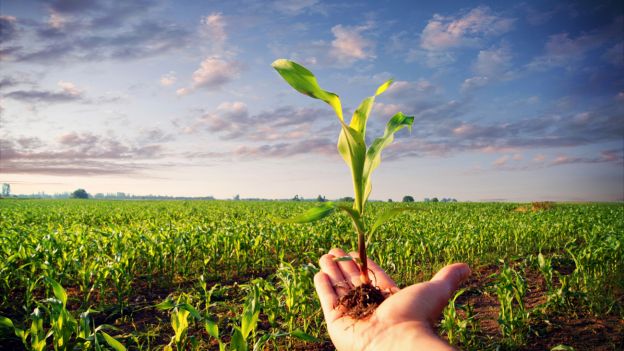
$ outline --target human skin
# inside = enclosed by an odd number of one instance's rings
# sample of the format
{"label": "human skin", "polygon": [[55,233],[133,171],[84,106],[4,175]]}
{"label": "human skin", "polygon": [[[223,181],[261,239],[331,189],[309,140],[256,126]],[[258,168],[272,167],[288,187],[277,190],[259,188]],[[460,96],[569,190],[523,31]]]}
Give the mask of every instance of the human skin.
{"label": "human skin", "polygon": [[[471,274],[470,268],[464,263],[455,263],[442,268],[431,280],[399,289],[393,280],[372,260],[368,259],[369,275],[374,285],[379,287],[387,297],[371,316],[361,320],[355,320],[345,315],[342,307],[338,306],[338,300],[352,289],[361,284],[359,268],[352,260],[335,262],[334,258],[348,255],[342,249],[334,249],[320,258],[321,271],[314,276],[315,285],[321,304],[331,339],[337,350],[344,351],[425,350],[429,351],[446,350],[455,350],[436,334],[433,327],[452,295],[463,281]],[[349,256],[358,257],[357,253],[353,252]]]}

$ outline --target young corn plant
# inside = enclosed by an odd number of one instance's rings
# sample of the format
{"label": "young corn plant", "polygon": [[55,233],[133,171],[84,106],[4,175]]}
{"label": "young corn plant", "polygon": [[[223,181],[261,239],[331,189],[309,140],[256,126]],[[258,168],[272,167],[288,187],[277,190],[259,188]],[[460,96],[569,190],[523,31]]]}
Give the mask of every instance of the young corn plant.
{"label": "young corn plant", "polygon": [[306,68],[295,62],[284,59],[278,59],[271,64],[289,85],[299,92],[313,98],[322,100],[333,108],[338,118],[341,128],[337,146],[338,151],[351,171],[354,193],[353,207],[331,202],[326,202],[299,215],[286,221],[297,223],[306,223],[316,221],[329,215],[337,209],[345,212],[351,219],[358,238],[358,250],[359,258],[357,262],[359,266],[362,285],[372,285],[368,273],[366,247],[367,238],[372,236],[379,226],[406,208],[395,208],[381,214],[370,228],[367,228],[364,216],[366,203],[372,190],[371,174],[381,163],[381,151],[393,142],[395,133],[406,127],[411,130],[414,117],[398,112],[388,121],[383,135],[375,139],[370,146],[365,145],[367,121],[373,106],[376,97],[383,93],[392,84],[392,80],[388,80],[379,86],[374,95],[364,99],[354,113],[349,123],[345,121],[340,99],[336,94],[323,90],[319,85],[314,75]]}
{"label": "young corn plant", "polygon": [[174,344],[177,350],[196,349],[195,341],[194,337],[188,338],[189,321],[189,317],[192,317],[196,320],[200,321],[203,319],[200,313],[190,304],[186,302],[187,298],[186,296],[180,296],[175,302],[170,298],[154,306],[161,310],[171,310],[170,319],[171,317],[171,326],[175,334],[171,339],[170,343],[165,348],[166,351],[173,351],[173,346]]}

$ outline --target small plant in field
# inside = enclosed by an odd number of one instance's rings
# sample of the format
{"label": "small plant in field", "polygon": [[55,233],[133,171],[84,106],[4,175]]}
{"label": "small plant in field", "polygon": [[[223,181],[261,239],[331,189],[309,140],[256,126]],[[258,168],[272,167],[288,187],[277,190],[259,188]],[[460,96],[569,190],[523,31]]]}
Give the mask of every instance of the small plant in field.
{"label": "small plant in field", "polygon": [[165,348],[166,351],[172,351],[173,349],[172,345],[175,345],[177,350],[197,349],[197,343],[194,337],[188,337],[189,321],[190,316],[199,321],[203,319],[198,311],[190,304],[186,301],[188,297],[184,296],[180,296],[175,302],[169,298],[155,306],[157,308],[161,310],[171,310],[170,319],[171,317],[171,326],[175,334],[171,339],[170,343]]}
{"label": "small plant in field", "polygon": [[[387,123],[383,136],[376,138],[368,148],[365,142],[367,121],[376,97],[384,92],[391,84],[393,80],[388,80],[379,86],[374,95],[364,99],[354,113],[349,124],[345,121],[340,99],[336,94],[321,89],[315,77],[309,70],[295,62],[284,59],[277,59],[272,65],[291,87],[301,93],[325,102],[333,108],[341,125],[341,130],[337,145],[338,151],[351,171],[355,199],[352,207],[325,201],[319,206],[289,220],[290,222],[303,223],[315,221],[328,216],[337,209],[344,211],[351,219],[355,230],[358,236],[358,249],[361,286],[352,290],[353,294],[361,296],[378,296],[370,301],[371,305],[376,306],[384,299],[380,291],[372,286],[368,273],[366,249],[366,242],[383,223],[405,209],[392,209],[381,214],[369,229],[365,224],[364,216],[366,203],[372,189],[371,177],[372,173],[380,164],[382,150],[393,142],[396,132],[406,127],[410,130],[414,117],[404,115],[401,111],[394,115]],[[341,304],[347,308],[347,314],[357,318],[366,318],[375,308],[366,308],[364,313],[348,313],[357,309],[348,307],[348,301],[363,300],[359,298],[348,295],[341,300]],[[352,259],[349,257],[338,259]]]}
{"label": "small plant in field", "polygon": [[520,274],[505,263],[497,278],[496,291],[500,305],[499,315],[497,320],[505,343],[512,348],[524,345],[529,329],[529,321],[530,313],[526,310],[523,299],[525,297],[527,290],[526,282]]}
{"label": "small plant in field", "polygon": [[[10,319],[0,316],[0,327],[12,329],[15,335],[20,338],[26,350],[33,351],[42,351],[48,348],[47,339],[52,335],[52,345],[54,350],[88,350],[92,349],[103,350],[102,345],[106,344],[115,351],[125,351],[126,349],[119,341],[102,330],[106,328],[114,330],[118,329],[110,325],[103,324],[96,327],[91,317],[91,312],[97,312],[90,309],[82,313],[78,322],[67,309],[67,293],[59,283],[50,278],[44,278],[51,287],[55,297],[44,300],[30,315],[31,325],[29,329],[23,329],[14,325]],[[50,327],[46,333],[44,324],[46,314],[50,323]]]}
{"label": "small plant in field", "polygon": [[[456,303],[456,300],[467,290],[463,289],[458,291],[445,308],[443,312],[443,317],[440,323],[440,328],[446,335],[449,342],[453,345],[460,345],[465,347],[468,349],[479,349],[481,345],[478,345],[478,341],[476,337],[476,332],[478,332],[479,328],[475,318],[476,317],[472,305],[461,305]],[[464,311],[465,317],[464,319],[458,312],[458,309]]]}

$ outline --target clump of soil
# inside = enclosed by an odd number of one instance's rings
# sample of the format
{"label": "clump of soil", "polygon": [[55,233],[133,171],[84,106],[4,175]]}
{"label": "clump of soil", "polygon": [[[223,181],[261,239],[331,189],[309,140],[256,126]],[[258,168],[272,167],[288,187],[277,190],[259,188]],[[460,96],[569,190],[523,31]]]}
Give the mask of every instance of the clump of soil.
{"label": "clump of soil", "polygon": [[515,212],[522,212],[522,213],[531,211],[532,212],[546,211],[551,210],[555,208],[555,203],[551,201],[543,201],[541,202],[532,202],[530,206],[520,206],[514,209]]}
{"label": "clump of soil", "polygon": [[338,302],[338,307],[342,306],[345,310],[345,315],[357,320],[365,319],[370,316],[385,299],[385,298],[381,290],[377,287],[370,284],[363,284],[351,290],[345,295],[340,298]]}

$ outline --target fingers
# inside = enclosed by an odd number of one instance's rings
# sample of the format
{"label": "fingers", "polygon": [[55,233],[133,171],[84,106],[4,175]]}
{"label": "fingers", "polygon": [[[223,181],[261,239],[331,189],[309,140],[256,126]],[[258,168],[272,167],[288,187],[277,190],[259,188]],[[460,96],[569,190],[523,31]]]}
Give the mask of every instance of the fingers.
{"label": "fingers", "polygon": [[471,275],[471,271],[468,265],[464,263],[456,263],[446,266],[439,271],[438,271],[430,281],[439,287],[438,294],[439,299],[446,304],[453,294],[458,288],[461,283]]}
{"label": "fingers", "polygon": [[[373,284],[379,287],[383,290],[387,290],[392,293],[394,293],[400,290],[395,283],[384,270],[379,267],[376,263],[369,258],[367,258],[367,262],[369,270],[368,274],[373,282]],[[359,257],[359,254],[356,252],[351,252],[349,255],[353,257]],[[359,269],[358,271],[358,282],[359,280]]]}
{"label": "fingers", "polygon": [[314,277],[314,281],[316,290],[319,297],[324,314],[328,320],[332,314],[335,307],[337,305],[338,297],[334,289],[330,279],[328,275],[322,272],[318,272]]}
{"label": "fingers", "polygon": [[351,288],[350,282],[346,280],[339,266],[334,260],[335,256],[331,254],[326,254],[321,257],[319,261],[320,267],[322,272],[326,274],[335,290],[336,294],[340,297],[347,294],[347,293]]}
{"label": "fingers", "polygon": [[[346,261],[340,261],[336,262],[342,273],[345,279],[350,283],[352,287],[359,286],[361,283],[360,275],[360,271],[358,267],[353,260],[348,260]],[[336,258],[340,257],[347,256],[346,252],[339,248],[335,248],[328,252]]]}

